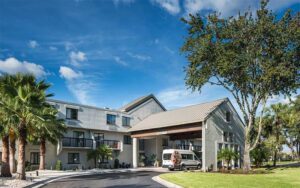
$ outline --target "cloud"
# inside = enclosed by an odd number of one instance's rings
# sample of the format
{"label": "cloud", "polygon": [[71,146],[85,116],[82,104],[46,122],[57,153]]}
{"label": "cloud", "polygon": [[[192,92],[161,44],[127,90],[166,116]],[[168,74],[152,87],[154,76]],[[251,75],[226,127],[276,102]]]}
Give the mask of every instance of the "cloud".
{"label": "cloud", "polygon": [[72,51],[69,53],[70,63],[71,64],[74,66],[80,66],[80,62],[86,61],[87,60],[86,55],[84,52],[80,51],[76,52]]}
{"label": "cloud", "polygon": [[133,58],[143,61],[151,61],[151,57],[146,55],[138,54],[134,54],[130,52],[127,52],[127,56],[128,55]]}
{"label": "cloud", "polygon": [[10,74],[23,73],[29,73],[33,74],[37,77],[41,77],[46,75],[46,73],[43,66],[25,61],[22,62],[13,57],[9,58],[5,59],[7,60],[0,60],[0,71],[3,72]]}
{"label": "cloud", "polygon": [[95,91],[96,86],[93,83],[89,77],[84,75],[82,72],[74,70],[71,68],[63,66],[61,66],[59,70],[60,76],[60,77],[65,79],[68,90],[73,94],[77,101],[83,104],[94,104],[91,100],[91,92]]}
{"label": "cloud", "polygon": [[28,43],[28,46],[33,49],[39,46],[38,42],[34,40],[30,40]]}
{"label": "cloud", "polygon": [[[255,10],[260,6],[260,0],[185,0],[184,3],[184,7],[186,14],[190,14],[188,13],[194,14],[198,12],[205,11],[215,11],[221,13],[221,16],[225,17],[237,15],[239,11],[243,12],[249,10],[253,12]],[[269,7],[271,9],[275,11],[281,8],[284,8],[289,6],[297,2],[299,0],[287,0],[283,1],[281,0],[270,0]]]}
{"label": "cloud", "polygon": [[157,4],[167,11],[168,12],[173,15],[174,15],[178,14],[181,10],[179,2],[179,0],[152,0],[153,3]]}
{"label": "cloud", "polygon": [[164,49],[171,54],[175,54],[175,51],[166,46],[164,46]]}
{"label": "cloud", "polygon": [[115,56],[113,57],[115,61],[116,62],[121,65],[125,66],[129,65],[118,56]]}
{"label": "cloud", "polygon": [[135,2],[135,0],[113,0],[113,2],[116,6],[122,3],[125,4],[130,4]]}
{"label": "cloud", "polygon": [[82,73],[81,72],[77,72],[70,68],[65,66],[61,66],[59,70],[59,71],[61,77],[66,79],[67,80],[72,80],[82,77]]}
{"label": "cloud", "polygon": [[68,42],[64,42],[65,50],[68,51],[74,48],[74,44],[71,42],[70,42],[66,41]]}
{"label": "cloud", "polygon": [[56,51],[57,49],[57,47],[51,46],[48,48],[52,51]]}

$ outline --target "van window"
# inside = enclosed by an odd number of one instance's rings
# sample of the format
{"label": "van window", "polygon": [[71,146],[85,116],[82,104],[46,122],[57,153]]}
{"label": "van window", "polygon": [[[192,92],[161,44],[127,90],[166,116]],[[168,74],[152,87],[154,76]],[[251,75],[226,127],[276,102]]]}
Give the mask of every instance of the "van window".
{"label": "van window", "polygon": [[164,154],[163,156],[163,160],[170,160],[171,158],[171,154]]}
{"label": "van window", "polygon": [[184,159],[189,160],[193,160],[193,155],[191,154],[181,154],[183,160]]}

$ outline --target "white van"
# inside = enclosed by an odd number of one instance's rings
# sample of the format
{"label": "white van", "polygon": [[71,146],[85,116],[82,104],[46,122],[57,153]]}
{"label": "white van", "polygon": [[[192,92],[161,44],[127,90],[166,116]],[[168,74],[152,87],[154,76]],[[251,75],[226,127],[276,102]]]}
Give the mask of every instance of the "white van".
{"label": "white van", "polygon": [[198,158],[194,152],[189,150],[183,150],[169,149],[165,149],[164,151],[163,149],[162,159],[163,159],[162,163],[162,167],[164,168],[168,168],[170,170],[179,169],[183,170],[193,168],[201,169],[202,165],[201,161]]}

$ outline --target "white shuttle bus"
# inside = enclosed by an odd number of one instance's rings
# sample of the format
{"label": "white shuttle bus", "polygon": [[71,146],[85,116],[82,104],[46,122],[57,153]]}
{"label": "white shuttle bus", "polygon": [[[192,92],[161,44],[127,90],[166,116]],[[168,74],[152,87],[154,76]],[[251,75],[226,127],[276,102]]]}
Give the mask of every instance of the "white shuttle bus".
{"label": "white shuttle bus", "polygon": [[164,168],[168,168],[170,170],[178,169],[183,170],[194,168],[201,169],[202,165],[201,161],[196,155],[193,151],[187,150],[168,149],[164,149],[166,150],[163,150],[162,159],[163,159],[162,163],[162,167]]}

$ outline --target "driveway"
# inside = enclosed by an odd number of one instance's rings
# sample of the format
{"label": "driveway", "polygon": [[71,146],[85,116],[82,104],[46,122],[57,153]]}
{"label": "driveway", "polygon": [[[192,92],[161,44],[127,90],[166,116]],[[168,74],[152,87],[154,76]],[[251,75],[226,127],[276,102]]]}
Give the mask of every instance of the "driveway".
{"label": "driveway", "polygon": [[132,188],[142,187],[151,188],[160,188],[165,187],[160,184],[152,180],[152,177],[162,174],[158,172],[144,171],[138,171],[136,172],[110,173],[104,174],[86,175],[73,177],[62,179],[55,181],[43,186],[43,188],[71,188],[69,187],[76,188]]}

